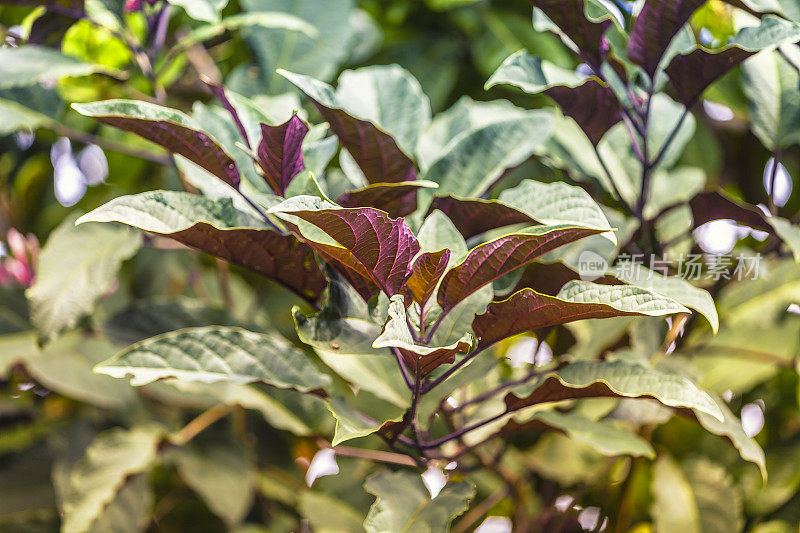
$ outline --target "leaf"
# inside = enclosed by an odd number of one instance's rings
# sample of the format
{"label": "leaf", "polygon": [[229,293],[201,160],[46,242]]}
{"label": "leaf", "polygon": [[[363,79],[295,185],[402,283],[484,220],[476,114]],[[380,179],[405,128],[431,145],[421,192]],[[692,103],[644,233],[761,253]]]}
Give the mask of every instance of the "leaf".
{"label": "leaf", "polygon": [[706,88],[725,73],[757,52],[761,50],[778,46],[784,42],[796,41],[800,36],[800,27],[785,20],[774,16],[767,16],[762,19],[760,26],[743,28],[737,35],[731,39],[726,47],[718,50],[709,50],[699,47],[684,55],[676,55],[665,70],[681,102],[691,108]]}
{"label": "leaf", "polygon": [[362,521],[363,517],[362,513],[343,501],[325,493],[313,491],[304,491],[299,498],[299,510],[302,516],[307,519],[314,532],[321,533],[359,532],[363,531]]}
{"label": "leaf", "polygon": [[413,298],[416,303],[424,307],[433,294],[441,278],[444,274],[448,266],[451,253],[450,250],[439,250],[441,251],[430,253],[423,253],[419,255],[412,265],[412,270],[407,283],[407,287]]}
{"label": "leaf", "polygon": [[547,184],[531,180],[524,180],[520,185],[502,192],[499,197],[499,201],[527,215],[539,223],[548,225],[567,224],[603,230],[608,230],[603,235],[616,245],[616,239],[613,230],[601,208],[583,188],[560,182]]}
{"label": "leaf", "polygon": [[388,313],[389,317],[380,336],[373,343],[374,348],[398,348],[405,361],[418,376],[426,375],[443,364],[452,364],[457,353],[468,353],[473,343],[470,333],[465,334],[456,342],[448,346],[437,347],[418,344],[414,339],[408,325],[403,296],[399,295],[391,298]]}
{"label": "leaf", "polygon": [[170,152],[179,154],[213,174],[234,188],[239,188],[240,176],[233,159],[212,137],[199,129],[191,118],[176,110],[140,101],[116,100],[108,100],[86,104],[74,104],[73,108],[81,114],[94,118],[100,122],[134,133],[164,148]]}
{"label": "leaf", "polygon": [[359,392],[359,398],[356,399],[359,406],[369,407],[369,415],[352,406],[342,397],[331,398],[328,408],[337,421],[332,445],[336,446],[346,441],[370,435],[379,431],[387,426],[402,420],[406,410],[379,398],[368,397],[369,404],[363,401]]}
{"label": "leaf", "polygon": [[464,238],[469,239],[490,230],[517,224],[533,224],[537,222],[529,216],[501,202],[490,200],[463,198],[449,195],[434,197],[431,206],[431,210],[437,209],[446,214]]}
{"label": "leaf", "polygon": [[639,365],[618,361],[608,362],[578,361],[567,366],[560,370],[545,374],[529,385],[516,389],[504,398],[508,411],[518,410],[529,406],[572,399],[605,397],[652,398],[669,407],[693,409],[707,414],[722,421],[723,415],[715,401],[685,377],[649,369]]}
{"label": "leaf", "polygon": [[596,78],[588,78],[554,65],[522,50],[506,59],[485,85],[486,89],[503,83],[512,85],[532,94],[543,93],[552,98],[560,107],[564,115],[573,118],[594,145],[598,144],[604,135],[610,128],[621,120],[621,112],[618,100],[607,86],[602,85]]}
{"label": "leaf", "polygon": [[792,224],[790,221],[779,217],[770,217],[765,220],[774,228],[776,234],[783,240],[786,245],[792,252],[796,262],[800,263],[800,226]]}
{"label": "leaf", "polygon": [[478,246],[472,250],[463,262],[449,270],[442,280],[436,300],[445,312],[451,310],[456,304],[485,285],[563,245],[591,235],[600,234],[602,230],[561,225],[556,226],[534,226],[526,230],[499,238]]}
{"label": "leaf", "polygon": [[574,46],[574,50],[578,53],[584,61],[599,69],[604,60],[608,50],[607,45],[604,41],[604,35],[611,23],[607,20],[598,23],[588,20],[584,13],[584,2],[580,0],[532,0],[534,6],[542,11],[549,19],[571,42]]}
{"label": "leaf", "polygon": [[0,89],[34,85],[38,83],[56,80],[69,76],[76,77],[84,76],[98,72],[116,75],[116,71],[100,65],[87,63],[77,58],[63,54],[56,50],[42,46],[30,45],[16,47],[7,46],[0,49]]}
{"label": "leaf", "polygon": [[389,296],[400,293],[410,272],[412,260],[420,249],[418,241],[402,219],[392,219],[385,213],[376,209],[364,208],[306,210],[291,210],[293,204],[285,202],[269,211],[283,217],[287,215],[300,218],[318,227],[352,253],[355,258],[366,270],[378,286]]}
{"label": "leaf", "polygon": [[221,381],[239,384],[261,382],[280,388],[290,388],[303,392],[325,389],[330,383],[330,378],[315,367],[305,354],[277,336],[256,333],[233,327],[210,327],[187,328],[154,337],[130,346],[112,358],[97,365],[94,371],[119,378],[131,375],[131,385],[140,386],[161,379],[175,379],[205,383],[212,383]]}
{"label": "leaf", "polygon": [[473,324],[479,347],[483,348],[505,338],[524,332],[591,318],[607,318],[619,316],[660,316],[688,311],[685,307],[671,299],[637,287],[621,285],[601,285],[580,281],[571,281],[564,286],[556,297],[540,294],[530,289],[523,289],[506,300],[489,304],[486,313],[476,317]]}
{"label": "leaf", "polygon": [[612,270],[612,274],[618,279],[630,285],[665,296],[689,308],[697,311],[707,319],[715,334],[719,328],[719,319],[713,298],[707,291],[696,287],[684,279],[677,277],[669,277],[648,269],[637,263],[620,263]]}
{"label": "leaf", "polygon": [[230,527],[237,525],[244,519],[253,502],[254,494],[254,480],[251,473],[254,466],[240,446],[232,440],[216,442],[209,439],[193,440],[187,445],[175,448],[169,455],[169,460],[175,464],[180,475],[189,487],[199,495],[211,511],[222,519]]}
{"label": "leaf", "polygon": [[360,189],[347,192],[337,199],[337,203],[343,207],[372,207],[387,212],[391,218],[396,218],[406,216],[417,210],[417,198],[419,190],[425,188],[435,188],[439,186],[434,182],[421,181],[394,183],[376,183]]}
{"label": "leaf", "polygon": [[629,456],[655,458],[655,452],[650,443],[632,432],[615,426],[609,421],[594,421],[578,413],[573,412],[565,413],[553,410],[535,412],[530,419],[525,418],[522,420],[512,419],[503,431],[514,431],[537,428],[553,429],[562,433],[572,439],[590,446],[604,455],[610,456],[631,455]]}
{"label": "leaf", "polygon": [[291,181],[305,166],[301,149],[303,141],[309,130],[305,124],[296,114],[286,122],[277,126],[270,126],[266,124],[261,124],[262,138],[257,150],[259,158],[259,164],[264,173],[264,178],[276,194],[283,195]]}
{"label": "leaf", "polygon": [[184,37],[180,38],[174,47],[178,50],[185,50],[196,44],[209,40],[222,34],[227,31],[232,31],[250,28],[259,28],[299,32],[311,39],[317,39],[320,35],[314,26],[297,17],[281,12],[265,12],[257,12],[243,13],[227,17],[216,23],[201,26],[194,29]]}
{"label": "leaf", "polygon": [[453,519],[468,509],[468,501],[476,495],[474,489],[468,482],[463,482],[446,485],[436,497],[432,499],[420,476],[409,472],[383,470],[368,477],[364,486],[366,490],[377,498],[370,510],[364,523],[367,533],[379,533],[391,531],[449,531],[449,526]]}
{"label": "leaf", "polygon": [[728,440],[738,451],[742,458],[758,466],[764,480],[767,478],[767,472],[764,452],[756,441],[744,432],[741,421],[732,413],[724,401],[716,397],[712,397],[723,416],[723,421],[703,411],[696,410],[692,411],[694,417],[705,430]]}
{"label": "leaf", "polygon": [[82,533],[89,531],[106,506],[110,504],[124,485],[127,478],[147,470],[157,456],[157,447],[163,436],[162,430],[151,427],[136,427],[130,430],[115,428],[99,434],[87,449],[85,455],[76,465],[70,474],[68,487],[64,499],[62,529],[63,533]]}
{"label": "leaf", "polygon": [[644,210],[644,216],[649,220],[654,219],[668,208],[681,204],[688,204],[695,196],[704,190],[707,178],[706,174],[702,169],[693,167],[681,167],[668,171],[663,170],[653,174],[651,181],[647,204]]}
{"label": "leaf", "polygon": [[545,142],[553,133],[553,121],[551,113],[543,110],[525,111],[516,110],[487,125],[469,131],[454,138],[436,161],[432,162],[425,173],[425,178],[440,184],[437,193],[469,197],[481,196],[510,169],[518,166],[530,157],[536,148]]}
{"label": "leaf", "polygon": [[299,308],[293,308],[293,315],[298,335],[301,341],[311,346],[327,365],[353,385],[393,404],[404,408],[408,406],[409,395],[395,358],[388,349],[375,349],[372,344],[381,333],[381,325],[372,320],[367,303],[356,294],[354,289],[337,279],[332,279],[328,289],[328,297],[322,312],[307,317]]}
{"label": "leaf", "polygon": [[724,466],[703,458],[686,460],[682,466],[688,480],[693,489],[694,497],[699,513],[700,531],[740,531],[744,530],[743,501],[739,486],[735,482]]}
{"label": "leaf", "polygon": [[434,253],[440,250],[446,249],[450,251],[449,266],[463,259],[467,254],[469,250],[464,239],[452,222],[445,214],[437,210],[435,210],[427,216],[418,231],[418,239],[420,243],[421,251],[427,253]]}
{"label": "leaf", "polygon": [[220,12],[227,4],[229,0],[170,0],[171,4],[182,7],[190,17],[196,20],[207,22],[218,22],[220,17]]}
{"label": "leaf", "polygon": [[146,529],[148,523],[151,519],[151,511],[154,498],[146,475],[140,474],[127,479],[115,497],[103,510],[94,523],[90,531],[92,533],[103,533],[111,530],[121,533],[136,533]]}
{"label": "leaf", "polygon": [[682,531],[688,533],[701,533],[700,524],[700,513],[693,495],[692,488],[678,464],[669,455],[661,455],[654,464],[651,488],[654,498],[650,511],[655,524],[654,532],[665,533],[675,531]]}
{"label": "leaf", "polygon": [[750,103],[751,130],[767,149],[773,151],[787,147],[800,141],[800,100],[797,89],[800,84],[800,76],[795,68],[775,51],[765,51],[749,59],[743,66],[743,90]]}
{"label": "leaf", "polygon": [[652,80],[656,73],[660,63],[673,39],[688,21],[692,14],[705,3],[705,0],[647,0],[636,18],[630,36],[628,46],[628,58],[635,63],[640,64]]}
{"label": "leaf", "polygon": [[40,255],[35,282],[26,292],[31,308],[31,319],[43,341],[50,340],[63,330],[74,326],[82,316],[91,312],[97,299],[101,297],[112,284],[123,261],[133,256],[141,246],[141,236],[136,232],[114,226],[91,225],[75,227],[70,217],[51,233]]}
{"label": "leaf", "polygon": [[256,80],[256,93],[275,95],[283,93],[292,88],[285,79],[274,73],[280,68],[302,73],[326,81],[334,77],[350,52],[355,31],[351,18],[355,8],[353,0],[331,0],[322,4],[315,0],[244,0],[240,5],[246,12],[271,14],[277,12],[294,16],[312,26],[315,31],[313,36],[281,28],[252,27],[243,29],[243,36],[252,50],[261,70],[260,76]]}
{"label": "leaf", "polygon": [[117,198],[80,218],[76,223],[95,222],[120,222],[149,232],[167,236],[186,245],[250,269],[278,282],[305,299],[313,301],[318,299],[327,283],[314,258],[311,249],[291,235],[282,235],[265,227],[262,221],[236,209],[230,199],[214,200],[187,193],[170,191],[152,191],[134,195]]}
{"label": "leaf", "polygon": [[342,101],[340,95],[328,85],[310,77],[281,70],[278,72],[294,84],[310,98],[322,116],[330,125],[331,130],[336,134],[342,144],[354,158],[370,183],[413,181],[416,177],[414,162],[391,135],[369,119],[360,117],[356,111],[350,111],[349,105]]}

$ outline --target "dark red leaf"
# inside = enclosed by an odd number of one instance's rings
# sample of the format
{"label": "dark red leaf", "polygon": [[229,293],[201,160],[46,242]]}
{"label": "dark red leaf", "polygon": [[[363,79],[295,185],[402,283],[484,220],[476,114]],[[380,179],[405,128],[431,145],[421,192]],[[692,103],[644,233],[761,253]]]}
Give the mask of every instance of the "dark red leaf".
{"label": "dark red leaf", "polygon": [[450,250],[442,250],[437,252],[429,252],[421,254],[416,260],[412,266],[412,271],[407,283],[407,287],[413,298],[418,304],[423,305],[431,298],[438,282],[445,272],[447,268],[451,253]]}
{"label": "dark red leaf", "polygon": [[647,0],[641,10],[634,23],[628,43],[628,56],[630,60],[640,65],[652,79],[657,71],[661,59],[675,36],[688,21],[694,12],[704,4],[707,0]]}
{"label": "dark red leaf", "polygon": [[620,104],[609,87],[603,85],[594,79],[589,79],[583,84],[573,88],[562,86],[552,87],[544,92],[559,105],[564,114],[574,119],[593,144],[597,145],[608,130],[622,120]]}
{"label": "dark red leaf", "polygon": [[544,227],[540,229],[532,228],[529,233],[520,233],[508,235],[481,245],[473,249],[462,263],[449,270],[443,279],[436,299],[446,313],[468,296],[484,286],[547,253],[559,247],[586,237],[602,233],[604,230],[576,227],[561,226],[563,227]]}
{"label": "dark red leaf", "polygon": [[238,112],[233,104],[228,97],[224,87],[216,83],[210,81],[204,80],[214,95],[219,100],[223,107],[231,116],[245,144],[249,149],[252,146],[244,124],[242,122]]}
{"label": "dark red leaf", "polygon": [[369,273],[373,281],[388,295],[401,294],[411,270],[411,261],[421,249],[418,241],[402,219],[392,219],[384,212],[370,208],[350,208],[348,209],[324,209],[316,211],[292,211],[285,214],[296,216],[318,227],[351,252],[353,256]]}
{"label": "dark red leaf", "polygon": [[466,240],[489,230],[516,224],[533,224],[537,222],[524,213],[498,202],[490,200],[464,199],[450,196],[434,197],[430,211],[437,209],[446,214]]}
{"label": "dark red leaf", "polygon": [[685,106],[690,107],[694,104],[707,87],[731,69],[748,58],[754,53],[735,46],[718,52],[712,52],[699,48],[686,55],[677,55],[670,63],[666,71],[679,99]]}
{"label": "dark red leaf", "polygon": [[377,183],[364,188],[347,192],[338,198],[336,202],[343,207],[372,207],[386,212],[393,218],[405,216],[414,212],[417,208],[417,197],[420,186],[413,182],[405,182],[401,183]]}
{"label": "dark red leaf", "polygon": [[523,289],[506,300],[489,304],[485,313],[475,317],[472,326],[477,338],[479,348],[485,348],[503,339],[525,332],[586,319],[610,318],[620,316],[636,316],[640,313],[621,311],[605,304],[572,302],[539,293],[531,289]]}
{"label": "dark red leaf", "polygon": [[263,171],[265,180],[278,195],[284,195],[287,187],[295,176],[304,168],[304,161],[302,153],[302,143],[309,130],[308,126],[295,114],[287,121],[281,125],[273,126],[261,123],[262,138],[257,150],[259,165]]}
{"label": "dark red leaf", "polygon": [[355,258],[349,250],[330,245],[308,241],[309,245],[322,256],[325,261],[339,273],[359,294],[365,301],[369,301],[379,290],[378,286],[373,282],[370,273]]}

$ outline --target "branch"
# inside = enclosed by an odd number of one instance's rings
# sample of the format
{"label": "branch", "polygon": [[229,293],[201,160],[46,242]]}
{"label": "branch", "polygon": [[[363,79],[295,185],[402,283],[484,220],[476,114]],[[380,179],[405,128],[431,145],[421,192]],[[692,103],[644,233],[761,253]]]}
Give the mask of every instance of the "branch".
{"label": "branch", "polygon": [[327,441],[323,439],[317,439],[317,443],[320,448],[332,449],[336,455],[364,459],[378,462],[402,465],[407,466],[416,467],[417,463],[413,458],[404,454],[376,450],[372,450],[342,446],[333,446]]}
{"label": "branch", "polygon": [[206,410],[190,422],[183,428],[171,439],[174,444],[183,446],[200,433],[231,412],[231,406],[220,404]]}
{"label": "branch", "polygon": [[398,348],[392,348],[392,350],[405,382],[407,386],[410,390],[414,390],[414,383],[410,376],[410,375],[401,355]]}
{"label": "branch", "polygon": [[427,383],[422,387],[421,392],[423,395],[439,385],[451,376],[476,356],[484,350],[482,348],[478,348],[472,353],[467,355],[433,381]]}

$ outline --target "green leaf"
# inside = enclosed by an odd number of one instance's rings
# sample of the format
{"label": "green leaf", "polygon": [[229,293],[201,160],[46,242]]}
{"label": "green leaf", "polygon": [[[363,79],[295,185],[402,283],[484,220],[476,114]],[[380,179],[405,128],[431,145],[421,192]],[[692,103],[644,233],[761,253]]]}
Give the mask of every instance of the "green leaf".
{"label": "green leaf", "polygon": [[450,251],[449,266],[459,263],[467,254],[469,250],[464,239],[452,222],[445,214],[438,210],[434,210],[424,221],[417,234],[422,253],[434,253],[445,249]]}
{"label": "green leaf", "polygon": [[274,335],[259,334],[238,328],[224,327],[200,327],[184,329],[151,338],[133,345],[110,359],[96,366],[94,371],[120,378],[130,374],[132,385],[139,386],[161,379],[174,378],[186,381],[209,383],[224,381],[238,384],[261,382],[280,388],[292,388],[302,392],[324,389],[330,384],[330,378],[319,370],[310,362],[305,354],[286,341]]}
{"label": "green leaf", "polygon": [[501,84],[508,84],[519,88],[530,94],[537,94],[557,86],[562,86],[574,88],[584,83],[588,77],[577,74],[575,71],[560,67],[529,53],[524,50],[520,51],[508,57],[489,79],[484,86],[486,90]]}
{"label": "green leaf", "polygon": [[219,19],[220,12],[227,4],[229,0],[170,0],[171,4],[182,7],[190,17],[196,20],[207,22],[217,22]]}
{"label": "green leaf", "polygon": [[800,300],[800,265],[790,259],[774,263],[765,263],[762,257],[756,279],[730,285],[721,292],[716,301],[723,321],[733,326],[744,325],[772,325],[784,316],[788,306]]}
{"label": "green leaf", "polygon": [[352,384],[400,407],[408,407],[409,394],[395,359],[389,350],[373,348],[372,343],[381,333],[381,325],[373,320],[366,304],[350,286],[339,280],[332,280],[329,286],[329,292],[325,308],[317,315],[307,316],[297,307],[293,311],[297,332],[301,341],[313,347],[324,363]]}
{"label": "green leaf", "polygon": [[793,224],[788,220],[778,217],[769,217],[765,220],[775,229],[776,234],[781,238],[792,253],[796,262],[800,263],[800,226]]}
{"label": "green leaf", "polygon": [[705,290],[694,286],[689,282],[679,277],[669,277],[650,270],[637,263],[621,263],[611,270],[611,274],[626,283],[654,293],[663,295],[689,308],[697,311],[707,319],[715,334],[719,328],[719,319],[714,301],[710,294]]}
{"label": "green leaf", "polygon": [[315,533],[335,533],[350,532],[354,533],[363,532],[363,514],[343,501],[330,495],[314,491],[305,491],[299,497],[299,510],[302,516],[306,518]]}
{"label": "green leaf", "polygon": [[316,0],[245,0],[241,2],[243,10],[254,13],[269,12],[280,12],[292,15],[315,27],[316,35],[312,37],[288,29],[255,27],[247,28],[243,31],[243,36],[252,50],[261,69],[261,74],[258,83],[258,92],[274,95],[286,92],[291,86],[280,76],[274,73],[280,68],[302,73],[326,81],[335,76],[341,64],[347,57],[352,44],[354,28],[350,18],[354,7],[354,0],[331,0],[321,4]]}
{"label": "green leaf", "polygon": [[328,403],[328,408],[336,420],[335,434],[331,444],[335,446],[349,440],[370,435],[378,431],[385,425],[392,422],[401,422],[406,410],[370,395],[365,399],[363,395],[368,393],[360,392],[357,398],[348,401],[343,397],[335,397]]}
{"label": "green leaf", "polygon": [[151,519],[151,515],[153,500],[153,495],[147,475],[139,474],[126,481],[115,497],[103,510],[93,524],[89,532],[94,533],[104,533],[112,530],[119,533],[137,533],[146,529],[148,523]]}
{"label": "green leaf", "polygon": [[531,156],[536,148],[548,140],[553,132],[554,125],[551,113],[542,110],[520,111],[515,109],[487,125],[469,130],[459,135],[449,142],[437,159],[431,163],[424,175],[425,179],[439,183],[438,194],[451,194],[468,197],[480,197],[500,178],[506,170],[517,167]]}
{"label": "green leaf", "polygon": [[597,229],[609,230],[602,235],[617,244],[613,230],[601,208],[583,188],[560,182],[547,184],[531,180],[524,180],[519,186],[503,191],[497,200],[527,215],[542,224],[551,225],[566,224]]}
{"label": "green leaf", "polygon": [[89,530],[107,506],[113,501],[117,494],[123,487],[127,478],[147,470],[156,457],[158,445],[164,435],[160,429],[150,427],[139,427],[129,430],[115,428],[99,434],[88,448],[85,455],[76,465],[70,474],[68,487],[63,502],[63,512],[62,533],[83,533]]}
{"label": "green leaf", "polygon": [[0,49],[0,89],[32,85],[42,82],[57,80],[69,76],[78,77],[100,72],[116,75],[116,71],[103,66],[84,62],[77,58],[65,55],[53,49],[35,45],[26,45],[15,48],[8,46]]}
{"label": "green leaf", "polygon": [[685,377],[653,370],[634,364],[625,363],[620,361],[606,362],[577,361],[560,370],[543,375],[531,384],[516,389],[504,398],[508,409],[516,410],[532,405],[585,397],[651,397],[670,407],[695,409],[722,421],[724,417],[718,405],[714,400]]}
{"label": "green leaf", "polygon": [[[227,31],[233,31],[250,28],[280,29],[302,33],[307,37],[313,39],[320,37],[316,28],[299,18],[283,12],[252,12],[233,15],[212,24],[201,26],[193,30],[187,35],[179,40],[175,45],[178,50],[185,50],[196,44],[206,41],[223,34]],[[191,1],[183,0],[187,4],[191,4]]]}
{"label": "green leaf", "polygon": [[468,501],[475,496],[474,488],[467,482],[446,485],[436,498],[431,499],[428,491],[419,475],[407,472],[394,472],[383,470],[369,477],[364,485],[366,490],[377,497],[376,502],[372,505],[364,523],[367,533],[375,533],[409,531],[448,531],[451,521],[468,509]]}
{"label": "green leaf", "polygon": [[650,510],[655,526],[654,531],[658,533],[665,533],[677,531],[688,533],[701,533],[700,522],[700,513],[695,500],[691,486],[679,465],[669,455],[661,455],[654,464],[651,488],[654,500]]}
{"label": "green leaf", "polygon": [[305,299],[317,300],[327,283],[309,247],[290,235],[282,235],[266,227],[263,221],[237,209],[231,199],[215,200],[183,192],[165,191],[151,191],[135,195],[117,198],[80,218],[76,223],[93,222],[120,222],[153,233],[164,235],[184,244],[250,269],[278,282]]}
{"label": "green leaf", "polygon": [[209,439],[200,439],[175,449],[170,453],[169,458],[177,467],[179,473],[188,486],[199,495],[213,513],[220,517],[230,528],[243,520],[253,502],[254,492],[254,480],[252,474],[253,465],[246,453],[233,440],[223,441],[213,441]]}
{"label": "green leaf", "polygon": [[680,167],[669,171],[663,170],[654,173],[651,181],[647,204],[644,210],[645,217],[649,220],[653,219],[668,207],[680,204],[686,204],[705,188],[707,177],[703,169],[692,167]]}
{"label": "green leaf", "polygon": [[440,365],[452,363],[457,353],[467,353],[474,343],[472,335],[468,333],[464,334],[458,341],[447,346],[428,346],[418,344],[414,339],[408,325],[403,295],[396,295],[391,298],[388,312],[389,317],[380,336],[373,343],[374,348],[398,348],[400,352],[413,371],[421,375],[428,374]]}
{"label": "green leaf", "polygon": [[800,76],[795,67],[788,62],[777,52],[765,51],[747,60],[743,65],[743,90],[750,103],[751,130],[767,149],[773,151],[790,146],[800,140],[800,84]]}
{"label": "green leaf", "polygon": [[51,233],[39,257],[36,280],[26,294],[31,306],[31,318],[42,340],[50,340],[63,330],[74,326],[82,316],[91,312],[97,299],[103,295],[112,284],[123,261],[133,256],[141,246],[141,235],[137,232],[114,226],[94,224],[76,227],[70,217]]}
{"label": "green leaf", "polygon": [[529,424],[538,422],[548,427],[564,433],[569,438],[588,445],[604,455],[613,456],[627,455],[639,457],[655,458],[655,451],[649,442],[628,430],[618,427],[609,421],[594,421],[578,413],[562,413],[557,410],[535,412],[528,420],[527,416],[522,422],[515,417],[514,422],[525,427]]}

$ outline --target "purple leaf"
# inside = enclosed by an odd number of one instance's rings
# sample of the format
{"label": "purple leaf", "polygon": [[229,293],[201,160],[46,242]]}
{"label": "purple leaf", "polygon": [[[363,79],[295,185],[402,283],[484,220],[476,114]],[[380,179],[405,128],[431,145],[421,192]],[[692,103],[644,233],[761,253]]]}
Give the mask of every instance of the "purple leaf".
{"label": "purple leaf", "polygon": [[206,80],[204,80],[214,95],[219,100],[223,107],[231,116],[245,144],[249,148],[251,148],[251,143],[245,127],[235,107],[228,97],[224,87],[216,83]]}
{"label": "purple leaf", "polygon": [[589,79],[583,84],[573,88],[562,86],[554,86],[544,92],[557,103],[565,115],[574,119],[593,144],[597,145],[608,130],[622,119],[619,102],[609,87],[603,85],[594,79]]}
{"label": "purple leaf", "polygon": [[416,173],[414,162],[401,149],[394,138],[371,122],[357,118],[349,114],[337,104],[331,86],[309,77],[280,70],[280,73],[299,88],[312,102],[333,131],[361,169],[369,183],[392,183],[416,180]]}
{"label": "purple leaf", "polygon": [[425,182],[415,182],[389,183],[377,183],[361,189],[346,192],[337,199],[337,203],[344,207],[371,207],[385,211],[393,218],[409,215],[417,209],[417,200],[418,190],[425,186]]}
{"label": "purple leaf", "polygon": [[703,92],[708,86],[731,69],[755,53],[737,47],[731,47],[715,53],[699,48],[686,55],[676,55],[665,70],[680,101],[687,107],[692,107]]}
{"label": "purple leaf", "polygon": [[100,122],[138,135],[162,147],[171,152],[182,156],[213,174],[232,187],[238,189],[240,181],[240,175],[234,161],[212,137],[195,127],[191,119],[180,111],[139,101],[109,100],[90,104],[72,105],[74,109],[83,114],[94,118]]}
{"label": "purple leaf", "polygon": [[547,253],[561,246],[592,235],[603,233],[603,230],[568,226],[539,226],[532,228],[525,233],[519,233],[508,235],[481,245],[473,249],[462,263],[449,270],[443,279],[436,299],[446,313],[468,296],[484,286]]}
{"label": "purple leaf", "polygon": [[582,59],[595,68],[599,69],[608,52],[608,47],[604,39],[605,33],[611,24],[611,20],[605,20],[599,23],[589,21],[584,14],[584,0],[531,0],[534,6],[542,11],[576,46]]}
{"label": "purple leaf", "polygon": [[720,192],[705,192],[697,195],[689,202],[693,217],[695,227],[698,227],[710,221],[722,219],[730,219],[740,224],[772,233],[773,229],[766,221],[762,212],[756,208],[736,202],[735,200]]}
{"label": "purple leaf", "polygon": [[287,187],[295,176],[305,167],[302,152],[302,143],[309,130],[308,126],[295,114],[287,121],[281,125],[273,126],[261,123],[262,138],[257,150],[259,165],[263,171],[265,180],[278,195],[284,195]]}
{"label": "purple leaf", "polygon": [[309,245],[324,258],[326,262],[338,272],[356,291],[365,301],[369,301],[379,290],[378,286],[372,281],[372,277],[362,264],[358,262],[350,251],[346,249],[318,242],[308,241]]}
{"label": "purple leaf", "polygon": [[414,301],[422,306],[430,299],[439,281],[446,271],[451,254],[450,250],[442,250],[437,252],[429,252],[421,254],[416,260],[412,266],[412,271],[407,283],[407,287]]}
{"label": "purple leaf", "polygon": [[636,19],[628,43],[628,56],[630,60],[640,65],[652,79],[656,72],[661,60],[674,37],[688,21],[694,12],[704,4],[707,0],[647,0]]}
{"label": "purple leaf", "polygon": [[351,208],[349,209],[323,209],[315,211],[288,211],[284,214],[298,217],[318,227],[352,253],[357,262],[368,272],[374,283],[390,296],[402,293],[411,270],[411,261],[421,249],[418,241],[402,219],[392,219],[384,212],[370,208]]}
{"label": "purple leaf", "polygon": [[431,212],[437,209],[444,212],[463,236],[468,239],[492,229],[499,228],[515,224],[533,224],[537,222],[520,211],[495,201],[474,199],[463,199],[450,195],[441,197],[435,197],[430,208]]}

